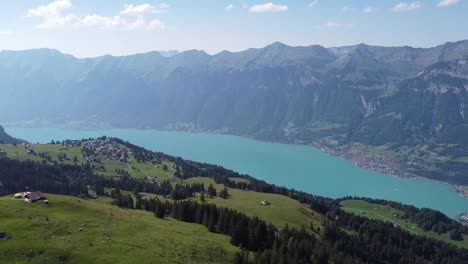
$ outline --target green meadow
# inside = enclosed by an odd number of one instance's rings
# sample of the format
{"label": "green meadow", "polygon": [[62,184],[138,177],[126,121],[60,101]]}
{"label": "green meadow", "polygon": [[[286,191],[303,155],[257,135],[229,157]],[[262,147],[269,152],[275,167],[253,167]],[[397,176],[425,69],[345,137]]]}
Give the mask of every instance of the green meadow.
{"label": "green meadow", "polygon": [[[52,162],[56,161],[61,163],[70,164],[74,164],[74,157],[76,157],[79,164],[85,161],[83,156],[79,147],[73,147],[66,149],[62,149],[62,146],[57,144],[33,144],[29,145],[31,150],[36,154],[28,153],[29,149],[24,145],[17,144],[19,145],[0,145],[0,149],[6,152],[8,157],[13,159],[24,160],[30,160],[39,161],[46,160],[38,155],[43,152],[45,155],[50,157],[50,161]],[[59,160],[59,156],[63,156],[65,153],[66,159]]]}
{"label": "green meadow", "polygon": [[435,232],[431,231],[427,232],[420,228],[415,224],[409,221],[402,218],[403,212],[395,209],[389,206],[385,206],[377,204],[373,204],[362,200],[345,200],[340,203],[342,209],[348,212],[372,219],[390,222],[399,227],[413,234],[426,236],[465,248],[468,248],[468,236],[464,235],[464,241],[455,241],[450,239],[448,233],[439,234]]}
{"label": "green meadow", "polygon": [[[21,160],[29,160],[52,163],[56,162],[66,164],[80,164],[86,162],[79,147],[71,147],[64,150],[60,144],[31,144],[29,148],[24,145],[0,145],[0,149],[6,152],[9,158]],[[138,163],[134,157],[130,157],[129,162],[122,162],[111,160],[105,160],[100,163],[91,163],[96,167],[95,172],[105,176],[114,177],[118,175],[115,170],[122,170],[127,172],[131,177],[154,180],[157,182],[161,182],[166,180],[170,180],[173,172],[173,163],[165,161],[163,161],[159,164],[147,163]],[[50,159],[41,157],[41,154],[45,154],[46,157],[50,157]],[[32,153],[28,150],[30,149],[34,151]],[[162,169],[167,166],[166,170]]]}
{"label": "green meadow", "polygon": [[[312,210],[308,207],[286,196],[275,194],[262,193],[229,188],[229,196],[227,200],[220,197],[216,197],[210,198],[205,196],[206,202],[213,203],[219,206],[233,209],[247,214],[248,215],[258,217],[279,227],[287,225],[298,228],[303,226],[310,227],[311,223],[316,227],[323,227],[324,216]],[[224,188],[224,185],[216,184],[212,178],[201,177],[187,179],[184,183],[204,183],[206,189],[211,183],[215,187],[218,193]],[[259,204],[264,200],[268,200],[271,204],[265,207]]]}
{"label": "green meadow", "polygon": [[[50,204],[45,206],[41,201],[30,204],[22,201],[0,198],[0,233],[5,233],[0,240],[0,263],[182,263],[231,263],[234,253],[239,250],[229,243],[229,237],[223,235],[211,233],[202,225],[192,224],[177,221],[170,218],[162,220],[155,217],[152,213],[140,210],[131,210],[123,209],[103,203],[71,197],[46,194]],[[109,234],[109,213],[112,209],[112,228]]]}

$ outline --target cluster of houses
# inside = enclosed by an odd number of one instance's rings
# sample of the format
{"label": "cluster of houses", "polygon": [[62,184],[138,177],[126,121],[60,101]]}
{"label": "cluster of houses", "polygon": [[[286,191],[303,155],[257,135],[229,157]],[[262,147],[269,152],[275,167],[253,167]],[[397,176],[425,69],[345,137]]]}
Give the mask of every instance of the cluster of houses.
{"label": "cluster of houses", "polygon": [[31,203],[40,200],[44,200],[44,203],[47,204],[48,204],[48,200],[45,200],[46,199],[44,195],[40,192],[23,192],[15,194],[14,198],[16,199],[23,200],[23,201]]}
{"label": "cluster of houses", "polygon": [[132,153],[128,148],[122,145],[113,143],[110,139],[105,139],[103,140],[73,141],[64,145],[62,148],[67,149],[70,147],[80,147],[84,157],[88,162],[100,162],[104,160],[110,160],[123,162],[127,162],[130,157],[131,157]]}
{"label": "cluster of houses", "polygon": [[7,154],[4,150],[0,150],[0,158],[4,158],[8,155]]}

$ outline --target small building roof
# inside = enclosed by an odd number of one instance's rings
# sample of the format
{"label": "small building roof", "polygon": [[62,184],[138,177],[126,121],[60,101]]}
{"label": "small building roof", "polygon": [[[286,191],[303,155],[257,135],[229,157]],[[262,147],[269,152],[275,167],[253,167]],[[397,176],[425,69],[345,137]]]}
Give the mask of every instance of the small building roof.
{"label": "small building roof", "polygon": [[43,199],[45,198],[43,194],[40,192],[30,192],[26,194],[25,193],[24,198],[26,198],[28,199],[32,202]]}

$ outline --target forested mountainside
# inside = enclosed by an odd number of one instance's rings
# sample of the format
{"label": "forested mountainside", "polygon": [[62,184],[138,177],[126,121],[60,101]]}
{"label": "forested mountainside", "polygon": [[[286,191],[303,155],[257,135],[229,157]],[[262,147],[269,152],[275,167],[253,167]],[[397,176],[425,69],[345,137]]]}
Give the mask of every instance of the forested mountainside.
{"label": "forested mountainside", "polygon": [[[467,184],[468,180],[464,174],[468,159],[468,143],[466,139],[468,111],[465,106],[467,102],[467,81],[466,64],[468,52],[468,41],[460,41],[429,48],[358,46],[326,48],[320,46],[292,47],[277,42],[264,48],[233,53],[225,51],[215,55],[209,55],[201,51],[193,50],[166,57],[157,52],[120,57],[105,56],[91,59],[78,59],[54,50],[4,51],[0,53],[0,91],[7,96],[0,97],[0,121],[11,123],[26,123],[31,125],[77,123],[106,127],[147,128],[219,132],[243,135],[265,140],[318,145],[343,151],[368,145],[399,166],[400,171],[458,184]],[[21,103],[27,95],[28,103]]]}
{"label": "forested mountainside", "polygon": [[[143,241],[123,240],[126,231],[142,237],[140,229],[129,231],[136,226],[152,226],[143,237],[152,237],[151,245],[168,243],[174,239],[178,244],[172,247],[163,246],[165,252],[159,252],[160,259],[152,259],[153,262],[164,262],[168,257],[206,259],[210,262],[224,263],[464,263],[468,261],[467,241],[468,227],[434,210],[422,209],[387,201],[358,198],[381,207],[399,211],[398,219],[428,233],[416,234],[393,223],[367,218],[365,214],[354,214],[340,208],[341,200],[333,200],[274,185],[213,165],[189,161],[144,149],[117,139],[104,137],[97,139],[76,140],[34,145],[0,145],[5,154],[0,157],[0,170],[2,177],[0,196],[23,191],[26,185],[29,189],[75,197],[47,195],[50,200],[42,206],[31,205],[10,199],[0,199],[0,216],[8,221],[2,230],[1,243],[10,250],[0,251],[0,255],[22,263],[46,259],[72,262],[96,254],[97,259],[102,258],[100,251],[106,256],[125,253],[128,258],[147,256],[156,248]],[[168,237],[164,229],[154,229],[153,220],[170,231],[179,228],[186,233],[203,225],[206,229],[196,231],[203,241],[219,240],[219,244],[197,243],[198,253],[190,255],[190,243],[180,238],[180,231]],[[115,237],[106,236],[105,210],[112,208],[106,201],[127,210],[139,210],[132,212],[113,208],[116,220],[113,224]],[[226,236],[238,252],[233,254],[226,240],[213,234]],[[263,206],[258,202],[268,196],[272,204]],[[62,243],[60,251],[54,250],[49,244]],[[18,230],[27,231],[31,238],[20,236]],[[152,221],[142,210],[151,212]],[[78,232],[76,228],[76,218],[80,219]],[[26,239],[29,243],[26,251],[23,245]],[[40,243],[42,236],[49,243]],[[40,232],[46,227],[49,232]],[[437,238],[427,237],[429,233]],[[145,264],[149,259],[141,259]],[[253,201],[244,198],[254,197]],[[158,232],[156,240],[154,230]]]}

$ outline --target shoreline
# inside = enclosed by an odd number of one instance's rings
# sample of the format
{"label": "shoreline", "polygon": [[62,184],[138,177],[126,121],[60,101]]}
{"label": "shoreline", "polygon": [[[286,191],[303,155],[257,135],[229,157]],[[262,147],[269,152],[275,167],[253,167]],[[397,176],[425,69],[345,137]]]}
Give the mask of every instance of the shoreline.
{"label": "shoreline", "polygon": [[[431,179],[420,175],[415,174],[411,172],[405,171],[403,167],[387,159],[381,158],[383,157],[378,157],[379,161],[376,161],[376,158],[365,154],[361,151],[355,150],[350,150],[343,147],[339,150],[334,150],[321,146],[320,149],[324,152],[330,155],[344,159],[351,162],[357,166],[368,170],[377,172],[385,174],[392,177],[402,178],[414,180],[421,180],[430,181],[446,185],[453,189],[458,195],[464,198],[468,198],[468,186],[460,185],[438,180]],[[372,160],[369,162],[364,162],[364,160]]]}
{"label": "shoreline", "polygon": [[46,128],[50,127],[67,130],[100,131],[104,131],[114,129],[127,129],[150,130],[173,132],[182,132],[200,134],[226,135],[242,137],[247,139],[276,144],[283,144],[303,146],[310,146],[331,156],[341,158],[352,163],[356,166],[371,171],[382,173],[392,177],[402,178],[414,180],[423,180],[435,182],[449,186],[460,196],[468,199],[468,186],[460,185],[438,180],[431,179],[408,171],[400,165],[384,157],[366,154],[358,148],[353,148],[346,145],[334,148],[315,142],[308,143],[306,142],[292,142],[288,140],[282,140],[274,141],[270,139],[262,137],[257,137],[224,129],[220,130],[179,129],[158,128],[137,128],[115,127],[108,125],[104,126],[85,124],[80,124],[76,126],[78,122],[72,122],[73,125],[67,124],[55,124],[49,123],[41,125],[33,124],[29,122],[24,123],[20,122],[7,122],[4,127],[40,128]]}

